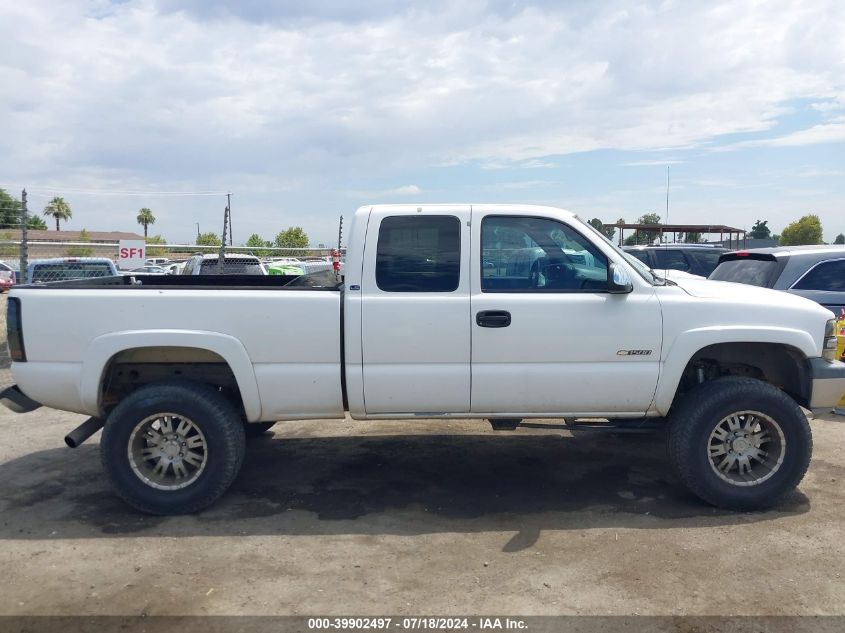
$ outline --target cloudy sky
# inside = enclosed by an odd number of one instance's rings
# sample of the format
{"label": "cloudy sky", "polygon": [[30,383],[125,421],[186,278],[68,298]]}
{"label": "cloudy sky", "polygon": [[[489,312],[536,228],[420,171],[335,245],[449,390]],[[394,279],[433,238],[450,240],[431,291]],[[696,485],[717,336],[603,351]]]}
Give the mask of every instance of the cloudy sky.
{"label": "cloudy sky", "polygon": [[244,0],[0,1],[0,185],[17,195],[26,186],[36,210],[57,194],[72,203],[71,229],[138,230],[133,218],[141,206],[151,207],[158,220],[152,230],[173,243],[192,240],[197,227],[220,232],[226,191],[232,191],[235,243],[256,232],[269,239],[288,225],[302,225],[315,242],[334,240],[338,216],[369,202],[490,201],[552,204],[608,221],[655,211],[665,216],[666,165],[671,165],[670,221],[713,222],[749,228],[756,218],[766,219],[776,232],[805,212],[821,216],[827,241],[845,230],[845,2],[837,0],[704,1],[651,1],[389,0]]}

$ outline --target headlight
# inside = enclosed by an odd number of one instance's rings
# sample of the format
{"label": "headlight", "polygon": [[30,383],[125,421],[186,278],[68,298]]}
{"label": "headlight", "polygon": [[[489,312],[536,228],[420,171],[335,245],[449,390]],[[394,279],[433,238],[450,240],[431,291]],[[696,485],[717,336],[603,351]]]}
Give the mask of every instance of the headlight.
{"label": "headlight", "polygon": [[837,347],[836,328],[836,320],[832,319],[826,323],[822,357],[826,360],[832,362],[836,359],[835,356]]}

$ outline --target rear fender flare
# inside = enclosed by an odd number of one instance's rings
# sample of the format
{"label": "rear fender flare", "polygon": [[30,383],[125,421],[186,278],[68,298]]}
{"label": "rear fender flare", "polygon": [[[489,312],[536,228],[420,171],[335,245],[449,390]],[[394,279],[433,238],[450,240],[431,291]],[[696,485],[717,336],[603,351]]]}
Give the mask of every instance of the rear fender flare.
{"label": "rear fender flare", "polygon": [[201,349],[215,353],[224,359],[234,374],[248,421],[257,421],[261,419],[261,407],[260,396],[251,360],[245,348],[239,340],[231,336],[215,332],[170,329],[166,330],[138,330],[107,334],[94,339],[85,353],[80,383],[80,398],[86,410],[97,411],[102,416],[100,394],[106,368],[116,354],[131,349],[155,347],[182,347]]}

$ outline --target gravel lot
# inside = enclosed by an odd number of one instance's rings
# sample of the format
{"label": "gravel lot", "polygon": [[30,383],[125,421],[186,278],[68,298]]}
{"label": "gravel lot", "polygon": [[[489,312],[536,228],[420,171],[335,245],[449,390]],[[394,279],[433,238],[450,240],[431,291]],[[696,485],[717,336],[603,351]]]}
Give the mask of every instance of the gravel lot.
{"label": "gravel lot", "polygon": [[812,466],[800,489],[773,512],[744,514],[726,513],[703,505],[680,488],[669,473],[660,437],[552,431],[536,427],[495,433],[483,422],[318,421],[278,424],[273,433],[251,442],[245,467],[230,493],[217,505],[196,517],[156,518],[135,514],[111,494],[101,475],[96,437],[75,451],[65,447],[61,438],[84,418],[43,408],[20,417],[0,407],[0,564],[0,614],[149,614],[572,614],[845,615],[845,418],[830,415],[812,422],[816,446]]}

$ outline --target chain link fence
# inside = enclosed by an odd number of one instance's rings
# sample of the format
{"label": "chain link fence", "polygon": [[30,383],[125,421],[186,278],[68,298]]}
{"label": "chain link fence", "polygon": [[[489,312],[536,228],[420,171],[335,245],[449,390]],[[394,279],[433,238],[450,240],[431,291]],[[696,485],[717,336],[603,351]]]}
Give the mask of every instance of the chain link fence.
{"label": "chain link fence", "polygon": [[[148,244],[144,264],[127,269],[121,266],[118,243],[26,241],[25,246],[27,253],[27,271],[21,271],[23,242],[16,240],[0,240],[0,284],[9,283],[43,283],[93,277],[110,276],[115,274],[141,276],[176,275],[279,275],[293,278],[322,272],[333,273],[333,248],[295,248],[180,245]],[[342,271],[344,253],[343,249],[336,255]]]}

